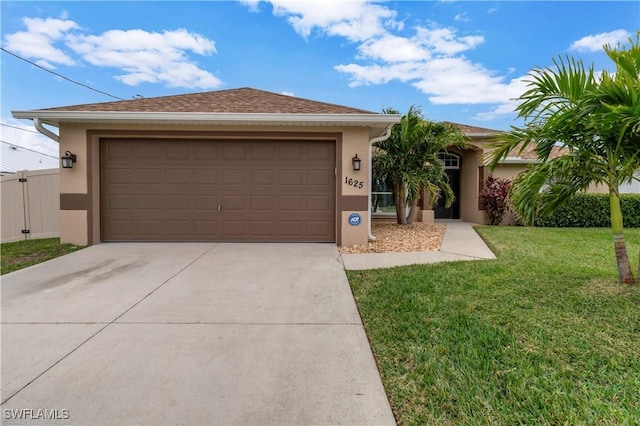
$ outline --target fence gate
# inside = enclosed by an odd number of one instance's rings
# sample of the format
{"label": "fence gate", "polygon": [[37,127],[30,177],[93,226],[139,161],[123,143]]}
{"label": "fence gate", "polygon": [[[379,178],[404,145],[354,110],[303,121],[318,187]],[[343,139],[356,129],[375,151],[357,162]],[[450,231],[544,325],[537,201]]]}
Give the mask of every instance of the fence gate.
{"label": "fence gate", "polygon": [[51,238],[59,236],[59,169],[47,169],[49,170],[21,171],[1,178],[1,242],[10,242],[28,239]]}

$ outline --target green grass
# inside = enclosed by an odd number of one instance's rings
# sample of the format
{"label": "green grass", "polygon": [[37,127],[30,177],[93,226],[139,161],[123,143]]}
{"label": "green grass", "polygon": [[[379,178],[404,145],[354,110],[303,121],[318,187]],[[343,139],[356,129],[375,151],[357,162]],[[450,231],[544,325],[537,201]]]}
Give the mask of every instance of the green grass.
{"label": "green grass", "polygon": [[[498,260],[448,263],[347,273],[392,406],[400,425],[468,425],[565,424],[640,424],[640,286],[630,287],[618,283],[611,233],[608,229],[575,229],[507,227],[482,227],[477,230],[497,254]],[[640,245],[640,229],[625,231],[628,251],[636,272]]]}
{"label": "green grass", "polygon": [[70,244],[61,244],[59,238],[51,238],[49,239],[42,239],[30,240],[8,243],[4,243],[0,245],[0,257],[1,261],[0,274],[5,274],[11,272],[49,260],[80,249],[83,247]]}

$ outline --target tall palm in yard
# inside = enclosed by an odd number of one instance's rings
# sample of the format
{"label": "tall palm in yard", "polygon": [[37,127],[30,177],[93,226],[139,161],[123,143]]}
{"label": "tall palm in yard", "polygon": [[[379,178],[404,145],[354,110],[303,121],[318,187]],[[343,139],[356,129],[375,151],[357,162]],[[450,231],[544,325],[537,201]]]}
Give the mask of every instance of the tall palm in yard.
{"label": "tall palm in yard", "polygon": [[[418,199],[423,191],[427,193],[434,204],[443,193],[448,208],[453,202],[454,196],[443,166],[438,158],[438,153],[454,145],[463,146],[465,142],[460,130],[451,124],[431,122],[424,119],[419,108],[412,106],[409,110],[392,129],[391,136],[386,140],[373,144],[377,149],[374,154],[373,163],[375,176],[384,177],[390,181],[394,189],[397,220],[399,224],[411,224],[416,216]],[[384,113],[399,113],[394,110],[388,109]],[[409,213],[406,212],[407,207],[411,207]]]}
{"label": "tall palm in yard", "polygon": [[[619,189],[620,185],[634,179],[633,173],[640,168],[640,36],[627,49],[605,46],[605,51],[616,67],[615,73],[604,72],[599,76],[594,73],[593,66],[586,69],[581,61],[568,57],[554,61],[555,68],[533,70],[530,74],[529,89],[519,99],[518,113],[525,123],[523,127],[513,127],[511,131],[501,136],[494,146],[490,166],[494,167],[511,152],[521,152],[527,145],[534,145],[539,163],[532,165],[514,180],[511,198],[515,209],[526,223],[532,224],[537,215],[544,216],[549,214],[577,192],[585,190],[593,183],[608,187],[611,210],[611,224],[620,281],[630,284],[634,282],[625,244]],[[568,153],[558,158],[549,158],[555,145],[566,146]]]}

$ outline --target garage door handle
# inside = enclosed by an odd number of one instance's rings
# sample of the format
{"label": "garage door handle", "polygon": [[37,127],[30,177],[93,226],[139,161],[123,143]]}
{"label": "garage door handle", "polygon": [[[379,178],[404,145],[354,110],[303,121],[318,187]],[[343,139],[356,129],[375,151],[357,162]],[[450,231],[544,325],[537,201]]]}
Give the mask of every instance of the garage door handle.
{"label": "garage door handle", "polygon": [[221,205],[218,205],[218,212],[221,212]]}

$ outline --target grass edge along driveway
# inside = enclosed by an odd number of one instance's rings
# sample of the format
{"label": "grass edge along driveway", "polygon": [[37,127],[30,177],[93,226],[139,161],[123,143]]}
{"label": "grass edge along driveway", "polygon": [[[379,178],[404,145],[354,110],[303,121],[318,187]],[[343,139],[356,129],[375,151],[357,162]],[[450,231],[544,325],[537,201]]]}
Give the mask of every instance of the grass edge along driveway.
{"label": "grass edge along driveway", "polygon": [[0,257],[1,261],[0,274],[4,274],[12,272],[79,250],[84,247],[66,243],[61,245],[59,238],[50,238],[46,239],[36,239],[0,244]]}
{"label": "grass edge along driveway", "polygon": [[[347,273],[392,406],[399,424],[466,425],[491,424],[637,424],[640,413],[640,288],[618,284],[610,230],[508,227],[478,227],[478,232],[496,253],[498,260],[447,263]],[[640,240],[640,228],[625,231],[629,251],[636,269]]]}

